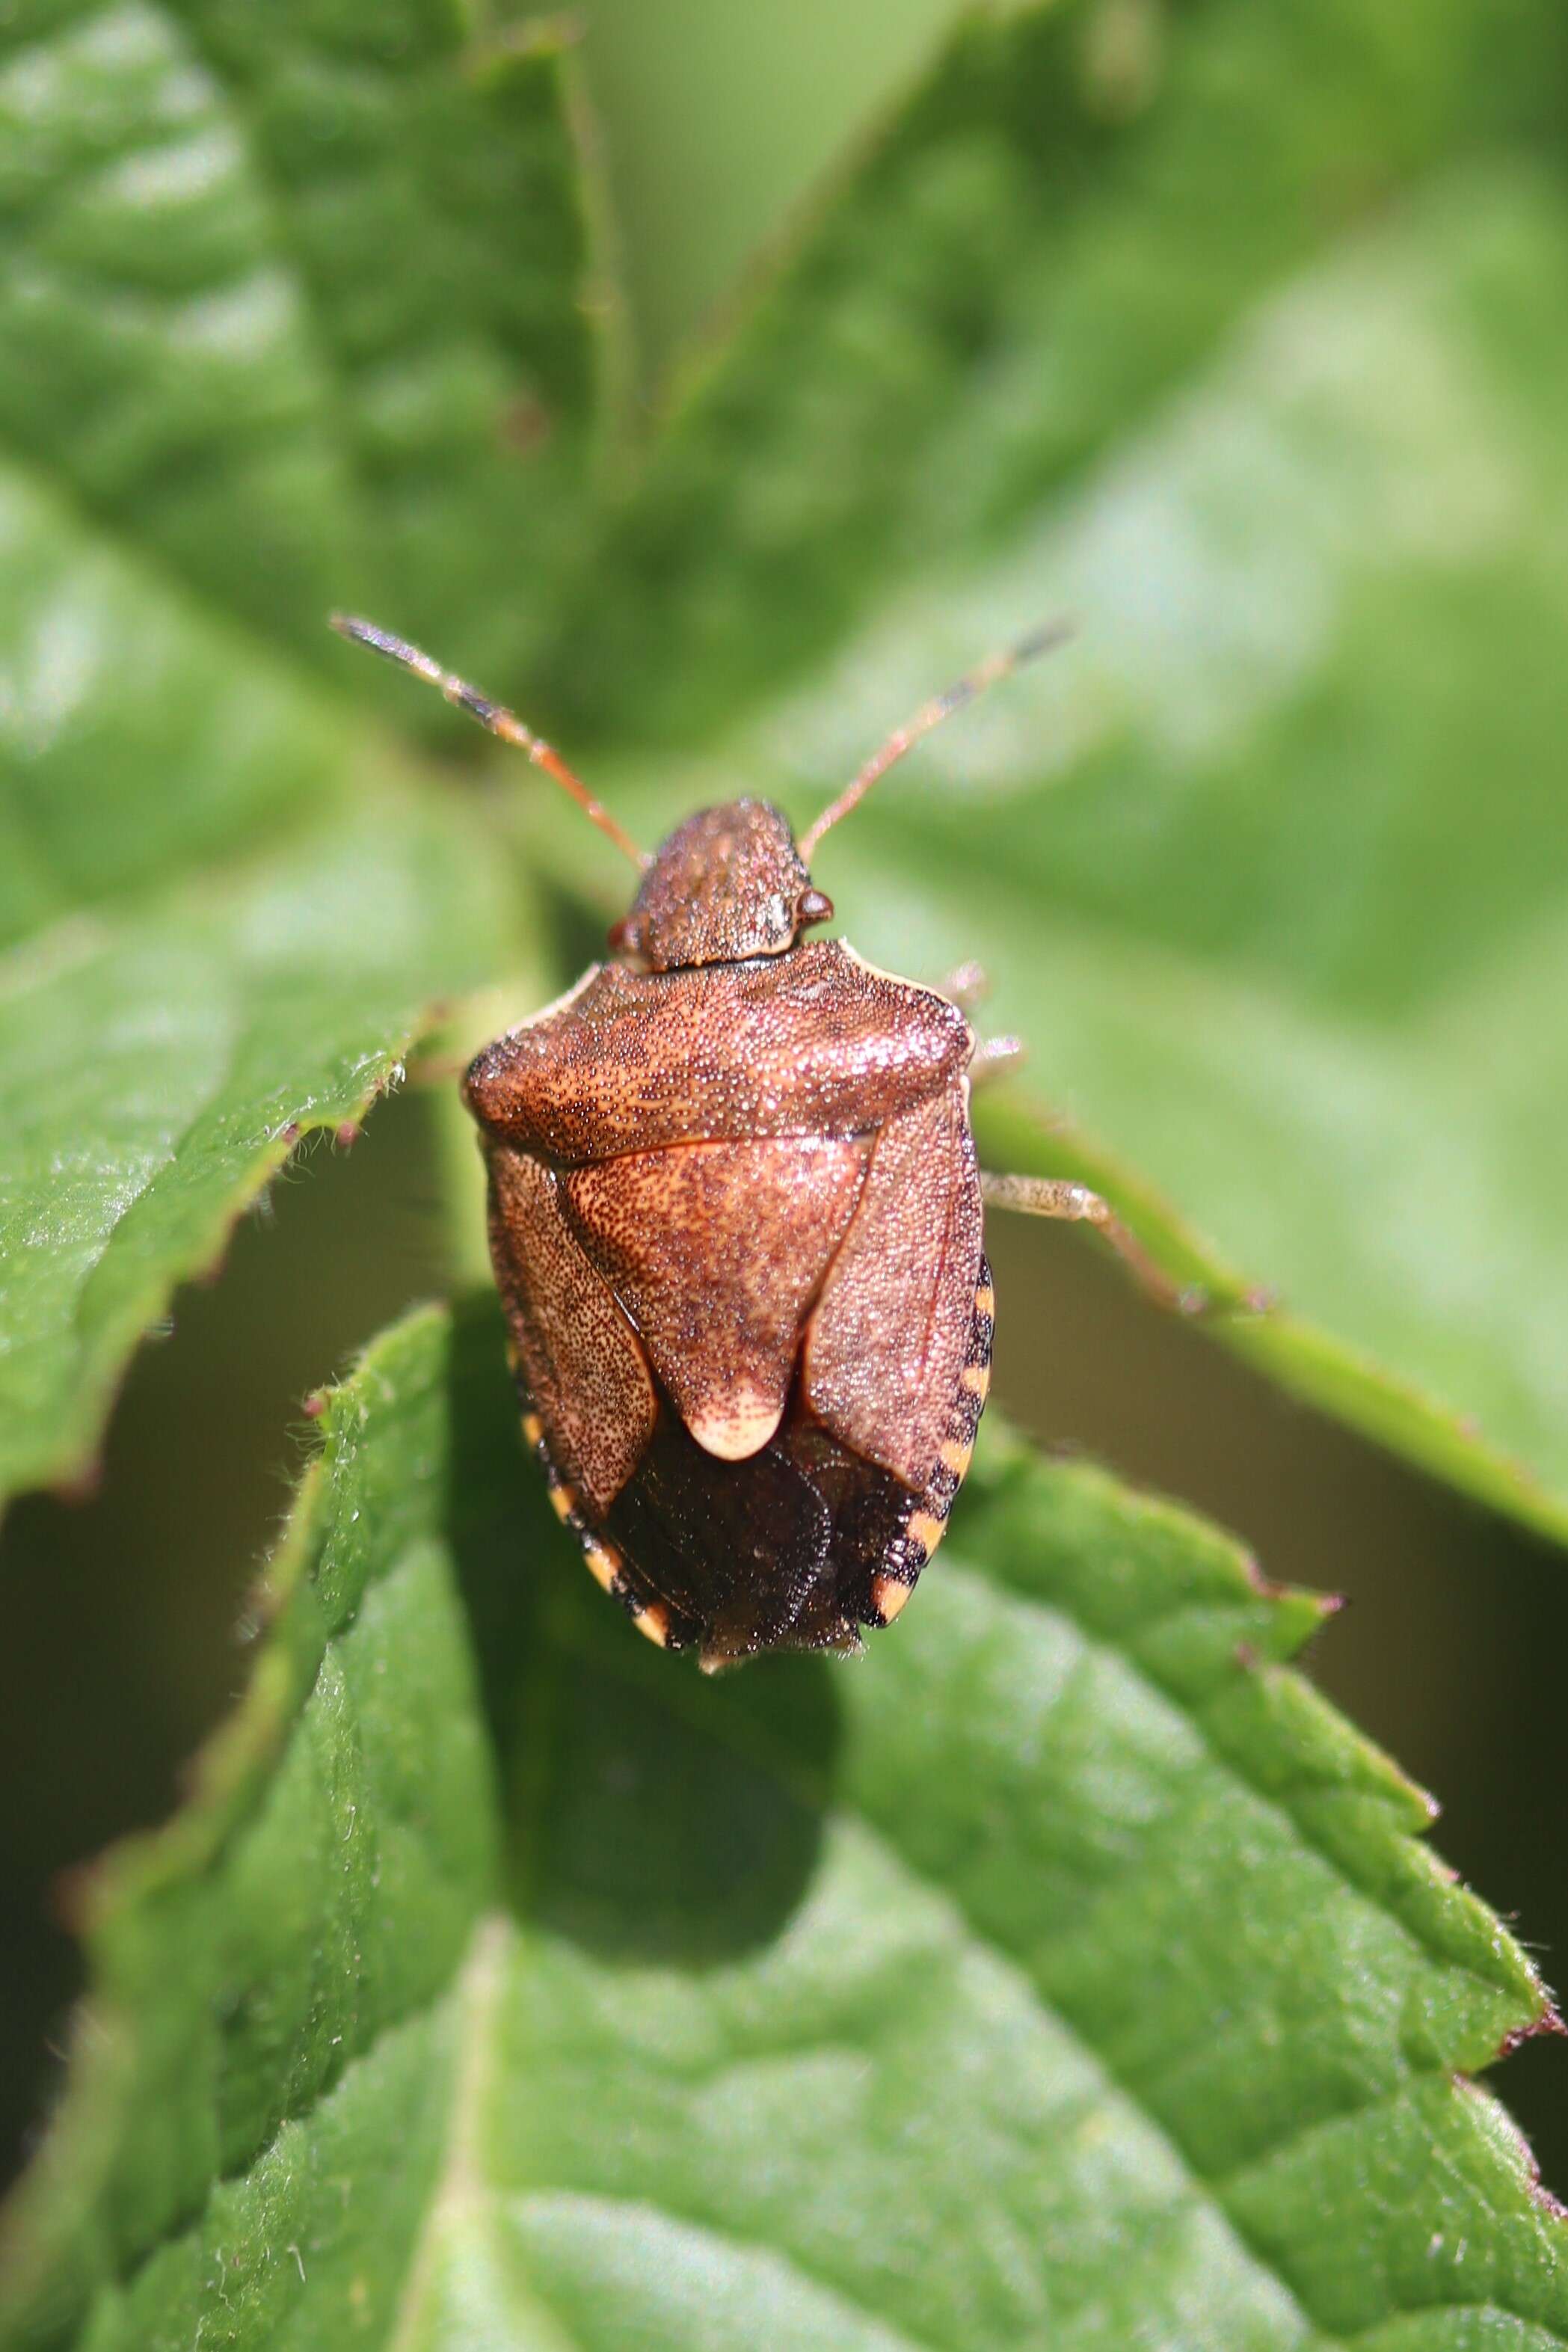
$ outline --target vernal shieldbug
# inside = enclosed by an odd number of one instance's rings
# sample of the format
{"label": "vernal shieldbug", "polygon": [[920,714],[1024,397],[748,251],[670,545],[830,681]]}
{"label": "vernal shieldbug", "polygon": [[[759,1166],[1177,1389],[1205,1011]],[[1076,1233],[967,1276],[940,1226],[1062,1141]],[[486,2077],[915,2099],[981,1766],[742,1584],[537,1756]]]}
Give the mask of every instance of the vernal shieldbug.
{"label": "vernal shieldbug", "polygon": [[415,673],[549,773],[641,871],[635,901],[608,936],[612,960],[592,966],[569,993],[478,1054],[462,1082],[488,1168],[490,1245],[529,1444],[593,1575],[650,1639],[716,1668],[774,1648],[850,1650],[898,1615],[940,1539],[967,1471],[989,1381],[994,1295],[983,1247],[982,1198],[1045,1216],[1092,1221],[1162,1297],[1172,1290],[1102,1199],[1077,1183],[980,1174],[969,1121],[970,1080],[1017,1050],[1008,1040],[979,1051],[959,1000],[873,969],[845,941],[802,937],[834,913],[808,870],[815,845],[909,747],[965,702],[1063,634],[1051,627],[987,662],[896,730],[798,842],[777,807],[747,797],[691,815],[651,857],[640,851],[547,743],[424,654],[365,622],[339,617],[339,630]]}

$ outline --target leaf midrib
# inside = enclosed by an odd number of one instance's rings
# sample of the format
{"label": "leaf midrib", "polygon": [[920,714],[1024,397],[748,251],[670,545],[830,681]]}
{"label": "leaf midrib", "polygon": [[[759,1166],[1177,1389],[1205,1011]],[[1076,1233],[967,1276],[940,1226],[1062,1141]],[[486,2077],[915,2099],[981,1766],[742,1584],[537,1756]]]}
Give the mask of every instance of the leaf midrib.
{"label": "leaf midrib", "polygon": [[[505,1986],[506,1960],[513,1937],[512,1923],[501,1912],[490,1911],[478,1919],[447,1993],[455,1992],[458,2012],[457,2044],[452,2105],[441,2168],[400,2291],[386,2352],[413,2352],[423,2303],[440,2259],[442,2231],[453,2217],[478,2207],[490,2194],[477,2163],[479,2129],[500,2041],[495,2029]],[[354,2063],[371,2056],[382,2037],[379,2035]],[[429,2012],[446,1993],[426,2006]]]}

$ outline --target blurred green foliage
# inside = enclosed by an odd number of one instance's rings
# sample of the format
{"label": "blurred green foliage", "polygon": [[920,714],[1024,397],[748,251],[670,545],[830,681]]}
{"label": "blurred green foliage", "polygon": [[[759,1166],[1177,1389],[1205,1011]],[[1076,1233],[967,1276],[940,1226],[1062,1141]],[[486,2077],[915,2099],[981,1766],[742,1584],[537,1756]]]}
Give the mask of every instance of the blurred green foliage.
{"label": "blurred green foliage", "polygon": [[[1032,1076],[988,1115],[991,1154],[1115,1192],[1174,1269],[1282,1283],[1289,1310],[1227,1335],[1252,1363],[1475,1496],[1560,1535],[1564,1525],[1563,489],[1568,257],[1554,11],[1113,1],[975,17],[640,454],[578,61],[523,24],[466,48],[444,11],[32,4],[0,29],[0,1179],[6,1474],[20,1486],[89,1467],[114,1383],[175,1284],[211,1260],[297,1132],[353,1123],[434,1007],[504,980],[516,1012],[580,961],[580,932],[614,903],[601,845],[479,753],[433,699],[336,650],[322,610],[348,603],[426,636],[531,715],[569,729],[598,787],[650,835],[698,798],[754,786],[815,804],[907,707],[989,644],[1066,604],[1079,646],[972,716],[833,841],[821,863],[876,961],[935,977],[978,950]],[[752,1852],[728,1956],[737,2063],[764,2064],[748,2021],[821,1903],[886,1908],[803,1822],[825,1794],[956,1899],[996,1951],[938,1967],[908,2029],[865,1976],[848,2038],[888,2083],[986,2071],[968,1974],[1021,1967],[1052,2034],[996,2198],[1064,2200],[1034,2220],[1038,2320],[1061,2309],[1092,2142],[1120,2180],[1159,2174],[1140,2137],[1166,2135],[1189,2176],[1167,2212],[1129,2207],[1098,2287],[1079,2279],[1074,2323],[1235,2310],[1227,2341],[1297,2343],[1310,2326],[1459,2343],[1436,2308],[1479,2294],[1511,2342],[1562,2322],[1555,2230],[1492,2110],[1447,2085],[1540,2012],[1506,1940],[1408,1845],[1409,1791],[1257,1659],[1312,1622],[1248,1597],[1211,1538],[1170,1521],[1130,1616],[1102,1623],[1144,1538],[1163,1522],[1097,1486],[1051,1479],[1016,1509],[975,1506],[959,1562],[847,1697],[803,1669],[743,1680],[699,1738],[810,1753],[820,1780],[765,1830],[708,1822],[685,1752],[695,1702],[658,1661],[607,1667],[570,1738],[541,1698],[622,1633],[583,1591],[546,1630],[493,1595],[444,1649],[455,1677],[379,1727],[319,1682],[319,1586],[300,1589],[200,1803],[94,1895],[99,2000],[120,2004],[21,2210],[78,2292],[182,2224],[285,2116],[303,2168],[236,2179],[211,2211],[266,2258],[239,2341],[341,2325],[371,2247],[404,2246],[429,2171],[310,2284],[289,2196],[364,2176],[362,2141],[479,2129],[483,2100],[536,2095],[556,2056],[505,2027],[541,1935],[573,2003],[706,1911],[716,1853]],[[378,1113],[339,1244],[237,1254],[256,1271],[137,1370],[99,1501],[76,1516],[30,1498],[11,1522],[7,1713],[20,1786],[18,1906],[62,1855],[162,1806],[168,1766],[236,1678],[214,1649],[279,1459],[285,1398],[463,1255],[446,1114]],[[784,184],[835,140],[945,11],[777,22],[608,5],[590,12],[646,353],[665,353]],[[413,2277],[409,2341],[463,2342],[447,2261],[525,2261],[577,2331],[692,2341],[682,2266],[712,2275],[716,2245],[649,2217],[667,2308],[623,2274],[632,2240],[584,2200],[689,2171],[703,2220],[773,2248],[729,2265],[715,2341],[786,2309],[801,2342],[849,2326],[835,2283],[918,2333],[867,2227],[834,2263],[803,2205],[723,2210],[695,2127],[637,2088],[620,2124],[653,2167],[611,2179],[593,2147],[485,2148],[489,2198],[577,2185],[506,2247],[464,2240],[450,2174]],[[503,1389],[449,1389],[435,1325],[416,1325],[335,1409],[374,1433],[388,1483],[359,1537],[308,1500],[287,1558],[420,1594],[434,1642],[465,1500],[512,1492]],[[1557,1591],[1511,1539],[1299,1420],[1280,1449],[1372,1501],[1353,1531],[1338,1490],[1298,1522],[1239,1461],[1266,1422],[1263,1395],[1187,1335],[1174,1379],[1217,1406],[1162,1476],[1266,1537],[1268,1563],[1332,1580],[1416,1539]],[[418,1770],[487,1674],[498,1755],[519,1660],[541,1724],[502,1810],[535,1874],[473,1948],[453,2019],[429,2003],[497,1890],[481,1842],[434,1908],[444,1786]],[[1111,1911],[1086,2007],[1050,1956],[1093,1882],[1129,1759],[1177,1772],[1121,1849],[1129,1945]],[[241,2284],[199,2228],[99,2310],[106,2340],[147,2341]],[[1053,1425],[1155,1460],[1176,1394],[1132,1333],[1100,1418],[1069,1402]],[[1403,1678],[1388,1717],[1479,1776],[1482,1722],[1533,1754],[1472,1654],[1437,1726]],[[329,1840],[292,1839],[363,1769],[409,1842],[382,1892]],[[856,1772],[900,1705],[956,1743],[910,1759],[897,1805]],[[1012,2340],[968,2208],[955,2340]],[[679,2041],[716,1955],[663,1949],[640,1994]],[[1081,2117],[1087,2138],[1040,2168],[1084,2064],[1110,2064],[1126,2096]],[[1325,1837],[1363,1905],[1296,1953]],[[1068,1670],[1063,1612],[1131,1665],[1118,1697]],[[403,1941],[344,2041],[325,2031],[378,1937]],[[1062,1257],[1013,1395],[1056,1375]],[[1243,1782],[1293,1826],[1274,1867],[1229,1810]],[[954,1878],[998,1808],[1000,1911]],[[636,2065],[598,2042],[550,2095],[586,2102]],[[1239,2027],[1201,2086],[1172,2052],[1218,2014]],[[1168,1916],[1157,1822],[1202,1814]],[[538,1775],[585,1793],[540,1848]],[[1027,1596],[965,1663],[984,1591]],[[1220,1757],[1189,1786],[1169,1704]],[[620,1843],[611,1824],[636,1787],[662,1825]],[[883,2157],[883,2125],[843,2141],[862,2173]],[[117,1706],[151,1715],[124,1767]],[[1426,1595],[1406,1582],[1403,1624],[1427,1639]]]}

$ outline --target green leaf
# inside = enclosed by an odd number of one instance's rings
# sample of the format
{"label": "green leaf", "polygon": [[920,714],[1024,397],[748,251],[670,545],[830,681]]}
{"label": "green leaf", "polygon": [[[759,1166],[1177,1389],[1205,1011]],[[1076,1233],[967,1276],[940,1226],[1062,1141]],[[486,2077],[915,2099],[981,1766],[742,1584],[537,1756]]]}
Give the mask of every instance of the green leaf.
{"label": "green leaf", "polygon": [[[987,1025],[1025,1039],[1030,1077],[979,1121],[993,1164],[1087,1176],[1117,1197],[1183,1278],[1274,1286],[1284,1309],[1223,1334],[1277,1377],[1496,1506],[1567,1535],[1568,1074],[1553,1006],[1568,981],[1568,808],[1557,782],[1564,735],[1568,480],[1559,415],[1568,368],[1568,186],[1536,153],[1563,28],[1521,5],[1511,44],[1484,10],[1332,7],[1054,8],[970,25],[677,417],[609,545],[601,613],[560,657],[561,691],[612,730],[592,763],[596,785],[643,837],[744,782],[805,817],[923,698],[1044,614],[1071,613],[1079,641],[950,726],[823,847],[818,866],[850,937],[878,963],[931,978],[977,954],[996,982]],[[1099,43],[1113,14],[1124,37],[1115,96]],[[585,877],[591,849],[559,834],[561,871]],[[667,726],[679,748],[651,761],[646,736]]]}
{"label": "green leaf", "polygon": [[455,1589],[444,1392],[444,1328],[432,1315],[392,1339],[331,1405],[325,1454],[311,1468],[268,1582],[269,1629],[245,1705],[199,1762],[191,1804],[162,1834],[125,1848],[81,1884],[78,1900],[99,1972],[82,2032],[84,2058],[58,2133],[16,2210],[21,2302],[74,2315],[89,2290],[125,2273],[209,2200],[216,2182],[238,2174],[265,2193],[267,2152],[298,2137],[298,2116],[313,2112],[331,2145],[329,2091],[367,2066],[376,2078],[360,2128],[384,2131],[407,2169],[352,2222],[373,2230],[379,2268],[415,2212],[424,2200],[417,2166],[434,2173],[445,2118],[436,2014],[495,1877],[494,1766],[477,1709],[469,1636]]}
{"label": "green leaf", "polygon": [[0,34],[0,218],[8,262],[0,306],[0,441],[14,457],[201,595],[323,666],[333,656],[319,624],[333,604],[372,603],[407,632],[455,636],[504,683],[513,677],[529,614],[548,610],[549,564],[562,530],[580,528],[582,480],[602,339],[577,143],[569,126],[570,64],[555,32],[479,44],[456,9],[404,0],[368,9],[352,0],[286,0],[259,15],[243,0],[140,0],[109,14],[74,0],[21,0]]}
{"label": "green leaf", "polygon": [[69,2094],[8,2220],[6,2347],[244,2345],[768,2344],[1369,2346],[1386,2352],[1568,2342],[1561,2222],[1501,2113],[1466,2077],[1548,2016],[1539,1983],[1509,1935],[1428,1853],[1427,1802],[1283,1663],[1322,1620],[1321,1603],[1269,1589],[1225,1538],[1087,1470],[1040,1465],[997,1433],[915,1605],[859,1665],[775,1660],[714,1685],[643,1646],[582,1575],[515,1442],[497,1318],[489,1305],[452,1325],[431,1310],[389,1334],[336,1396],[272,1581],[272,1618],[250,1694],[171,1827],[113,1855],[78,1890],[93,1971]]}
{"label": "green leaf", "polygon": [[830,655],[855,618],[878,613],[915,569],[1007,546],[1037,502],[1060,495],[1148,422],[1276,282],[1385,211],[1422,173],[1511,141],[1559,155],[1568,30],[1549,0],[1439,0],[1416,13],[1397,0],[1291,0],[1261,11],[1241,0],[1193,0],[1165,9],[1136,0],[1028,0],[1027,5],[969,11],[943,55],[826,204],[779,280],[691,375],[681,402],[556,639],[557,689],[577,730],[642,740],[656,727],[684,745],[757,693]]}
{"label": "green leaf", "polygon": [[86,1469],[121,1367],[178,1280],[205,1266],[302,1131],[358,1120],[437,1006],[517,961],[517,899],[471,803],[421,782],[341,693],[373,678],[323,626],[334,603],[361,603],[513,667],[590,479],[601,334],[584,311],[591,262],[560,41],[548,32],[482,53],[463,47],[456,15],[418,7],[246,6],[24,6],[6,15],[0,61],[0,1491]]}
{"label": "green leaf", "polygon": [[123,1361],[177,1281],[213,1262],[238,1213],[285,1160],[300,1131],[359,1119],[436,1001],[490,976],[507,932],[499,885],[462,803],[428,801],[386,772],[374,802],[365,793],[359,724],[331,696],[105,545],[27,486],[0,476],[17,692],[10,708],[25,752],[0,778],[14,856],[4,860],[6,923],[15,942],[0,966],[0,1223],[5,1344],[0,1350],[0,1489],[75,1473],[89,1456]]}

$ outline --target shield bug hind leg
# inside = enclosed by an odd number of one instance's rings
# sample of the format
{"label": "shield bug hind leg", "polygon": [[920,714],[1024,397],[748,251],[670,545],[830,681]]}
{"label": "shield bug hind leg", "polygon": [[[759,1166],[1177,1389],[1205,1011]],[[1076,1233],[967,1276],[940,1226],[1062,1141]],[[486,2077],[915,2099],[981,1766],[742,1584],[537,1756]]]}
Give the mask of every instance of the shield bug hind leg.
{"label": "shield bug hind leg", "polygon": [[1145,1293],[1155,1303],[1173,1311],[1191,1315],[1208,1311],[1208,1294],[1200,1286],[1183,1286],[1171,1278],[1103,1198],[1086,1186],[1070,1180],[1057,1180],[984,1171],[980,1180],[986,1204],[1050,1220],[1090,1223],[1123,1260]]}
{"label": "shield bug hind leg", "polygon": [[982,1257],[976,1291],[968,1347],[938,1457],[925,1488],[870,1582],[865,1622],[877,1626],[890,1625],[906,1604],[922,1570],[943,1538],[953,1503],[969,1468],[977,1431],[988,1393],[994,1334],[994,1292],[988,1262]]}
{"label": "shield bug hind leg", "polygon": [[1152,1302],[1183,1316],[1198,1317],[1219,1311],[1266,1312],[1274,1303],[1272,1294],[1263,1289],[1249,1289],[1234,1299],[1217,1297],[1201,1285],[1182,1285],[1171,1277],[1103,1197],[1078,1181],[984,1172],[980,1181],[987,1204],[1049,1219],[1089,1223],[1103,1236]]}

